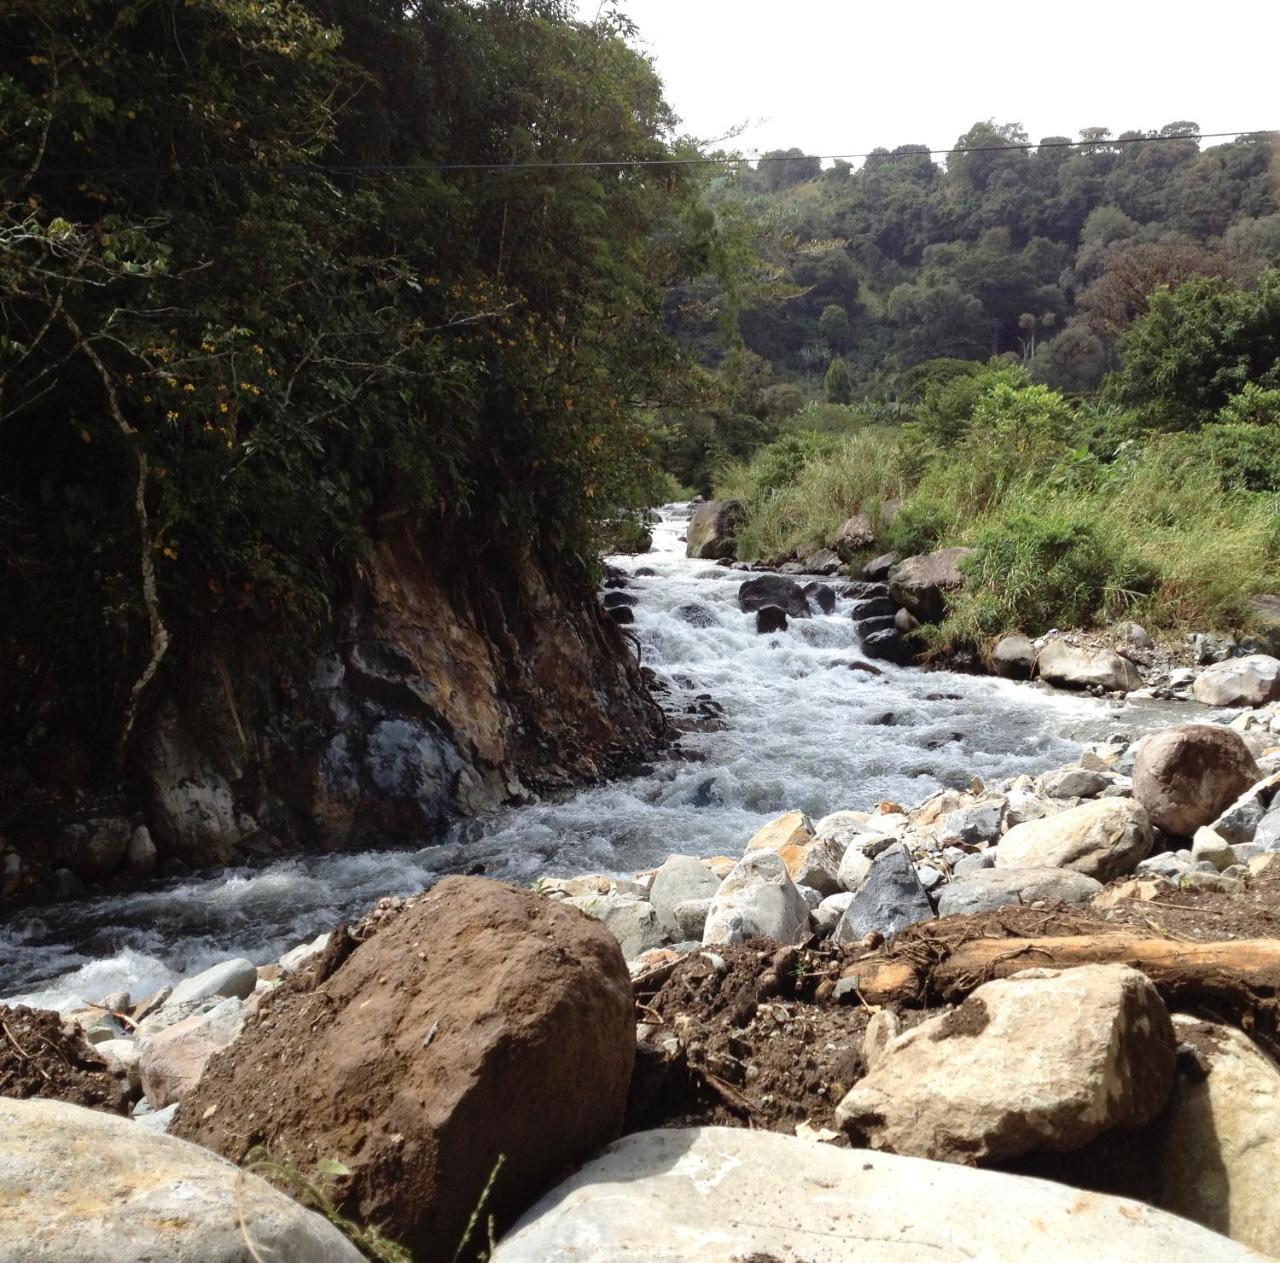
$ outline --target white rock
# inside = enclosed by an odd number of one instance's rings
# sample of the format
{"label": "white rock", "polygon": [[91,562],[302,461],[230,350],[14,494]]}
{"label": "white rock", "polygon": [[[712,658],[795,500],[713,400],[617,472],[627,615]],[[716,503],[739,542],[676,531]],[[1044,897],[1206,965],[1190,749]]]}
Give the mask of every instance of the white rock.
{"label": "white rock", "polygon": [[703,945],[739,943],[757,936],[767,937],[782,943],[794,943],[803,938],[808,929],[809,909],[803,897],[790,878],[783,860],[772,850],[751,851],[738,862],[713,897],[703,936]]}
{"label": "white rock", "polygon": [[1030,903],[1052,898],[1074,906],[1083,906],[1102,890],[1102,885],[1094,879],[1068,869],[1039,867],[990,869],[966,874],[937,892],[938,915],[942,917],[991,911],[1003,906]]}
{"label": "white rock", "polygon": [[248,959],[236,958],[218,964],[178,983],[165,1004],[175,1006],[213,996],[247,998],[254,990],[257,980],[256,966]]}
{"label": "white rock", "polygon": [[1111,691],[1131,691],[1140,687],[1142,683],[1141,676],[1134,664],[1109,649],[1102,649],[1091,651],[1072,646],[1058,639],[1047,644],[1038,657],[1039,674],[1047,683],[1070,687],[1099,687]]}
{"label": "white rock", "polygon": [[1134,1128],[1151,1122],[1167,1101],[1173,1083],[1175,1044],[1168,1014],[1153,984],[1141,973],[1125,965],[1089,965],[1061,972],[1033,970],[982,985],[958,1009],[918,1025],[889,1044],[878,1064],[843,1097],[835,1116],[854,1141],[897,1153],[962,1162],[1000,1161],[1038,1150],[1073,1150],[1115,1127]]}
{"label": "white rock", "polygon": [[286,973],[294,972],[302,968],[319,955],[326,949],[330,940],[330,934],[326,931],[309,942],[298,945],[280,957],[279,964]]}
{"label": "white rock", "polygon": [[1152,828],[1145,808],[1129,799],[1098,799],[1046,818],[1018,825],[1005,834],[996,850],[996,867],[1067,867],[1103,882],[1128,874],[1150,853],[1153,843]]}
{"label": "white rock", "polygon": [[53,1100],[0,1100],[0,1263],[249,1263],[252,1258],[293,1263],[361,1263],[363,1255],[321,1215],[306,1210],[257,1176],[245,1174],[215,1154],[173,1137],[153,1134],[132,1120]]}
{"label": "white rock", "polygon": [[629,960],[652,948],[662,945],[666,937],[652,905],[648,900],[635,895],[610,893],[603,895],[586,895],[570,897],[564,901],[603,923],[620,944],[624,956]]}
{"label": "white rock", "polygon": [[1194,836],[1191,850],[1193,862],[1208,861],[1219,871],[1225,870],[1235,863],[1237,858],[1231,844],[1212,828],[1206,826],[1198,829]]}
{"label": "white rock", "polygon": [[491,1263],[724,1263],[764,1258],[788,1263],[1073,1263],[1261,1263],[1257,1255],[1199,1226],[1131,1200],[1095,1194],[1051,1182],[955,1165],[833,1147],[762,1130],[707,1127],[637,1133],[620,1140],[538,1202],[498,1246]]}
{"label": "white rock", "polygon": [[[676,916],[676,908],[689,901],[713,898],[721,882],[701,861],[693,856],[673,854],[657,869],[650,891],[650,897],[660,928],[678,941],[684,937],[681,920]],[[702,937],[699,929],[697,937]]]}
{"label": "white rock", "polygon": [[139,1065],[139,1053],[137,1042],[132,1039],[112,1039],[95,1044],[95,1051],[107,1059],[108,1065],[125,1075],[133,1091],[141,1091],[141,1083]]}
{"label": "white rock", "polygon": [[209,1058],[238,1039],[243,1030],[246,1018],[242,1002],[233,996],[208,1012],[194,1015],[138,1040],[138,1070],[141,1087],[153,1109],[160,1109],[181,1100],[197,1083]]}

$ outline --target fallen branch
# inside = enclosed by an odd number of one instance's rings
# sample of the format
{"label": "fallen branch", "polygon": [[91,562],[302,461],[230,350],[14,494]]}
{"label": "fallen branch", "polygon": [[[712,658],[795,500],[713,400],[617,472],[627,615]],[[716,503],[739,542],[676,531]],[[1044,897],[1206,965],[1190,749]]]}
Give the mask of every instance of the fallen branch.
{"label": "fallen branch", "polygon": [[1191,1001],[1211,998],[1227,1002],[1237,1014],[1269,1012],[1273,1023],[1280,986],[1280,940],[1260,939],[1202,943],[1118,933],[1038,938],[976,938],[946,946],[936,953],[915,951],[897,957],[893,948],[848,965],[843,972],[868,1002],[944,1003],[958,1001],[982,984],[1033,967],[1065,969],[1088,964],[1123,963],[1144,972],[1169,1000]]}

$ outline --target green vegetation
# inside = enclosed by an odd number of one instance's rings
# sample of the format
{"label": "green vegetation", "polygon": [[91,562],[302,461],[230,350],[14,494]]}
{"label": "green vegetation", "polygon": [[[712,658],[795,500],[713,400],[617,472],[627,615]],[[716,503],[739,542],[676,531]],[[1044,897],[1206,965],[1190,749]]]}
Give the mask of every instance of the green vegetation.
{"label": "green vegetation", "polygon": [[1248,596],[1280,586],[1280,395],[1280,327],[1276,323],[1280,271],[1269,271],[1255,289],[1234,288],[1220,280],[1195,279],[1152,296],[1149,310],[1120,341],[1120,368],[1103,386],[1103,404],[1075,401],[1033,380],[1026,369],[996,360],[984,367],[941,362],[918,369],[910,419],[898,427],[864,425],[842,436],[792,433],[721,473],[717,493],[745,500],[749,519],[739,535],[742,555],[797,556],[833,542],[843,521],[860,509],[879,522],[886,500],[902,501],[891,523],[880,525],[880,545],[907,554],[960,544],[974,548],[966,583],[943,624],[927,632],[934,649],[983,652],[998,635],[1015,629],[1038,635],[1053,626],[1083,626],[1135,615],[1154,629],[1246,626]]}
{"label": "green vegetation", "polygon": [[[428,0],[408,7],[388,0],[208,0],[183,6],[148,0],[11,0],[0,24],[0,565],[6,598],[0,605],[0,745],[18,749],[40,729],[83,740],[111,770],[155,673],[181,669],[201,645],[272,629],[284,656],[326,628],[369,553],[390,531],[412,530],[462,588],[484,556],[492,569],[528,551],[579,583],[593,563],[597,524],[668,490],[650,406],[698,397],[697,385],[663,326],[663,300],[671,278],[717,271],[713,216],[701,205],[697,169],[662,164],[683,150],[650,63],[628,46],[628,24],[610,12],[579,22],[568,0]],[[495,171],[464,166],[588,158],[653,165]]]}

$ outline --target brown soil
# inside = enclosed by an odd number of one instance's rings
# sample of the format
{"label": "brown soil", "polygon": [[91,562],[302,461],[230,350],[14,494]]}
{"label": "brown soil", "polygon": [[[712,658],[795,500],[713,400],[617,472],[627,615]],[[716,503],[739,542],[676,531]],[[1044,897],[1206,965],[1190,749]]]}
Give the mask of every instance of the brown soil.
{"label": "brown soil", "polygon": [[[674,966],[660,967],[636,980],[636,1019],[643,1027],[627,1122],[628,1132],[659,1126],[736,1125],[793,1133],[799,1124],[830,1129],[836,1103],[865,1072],[862,1048],[866,1027],[875,1008],[836,982],[853,961],[887,954],[921,964],[939,962],[958,946],[975,939],[1046,938],[1128,932],[1154,938],[1206,942],[1280,937],[1280,873],[1251,878],[1244,893],[1229,894],[1172,889],[1153,900],[1127,900],[1105,912],[1061,906],[1009,907],[990,913],[920,923],[899,935],[890,949],[854,946],[842,950],[827,944],[785,949],[766,941],[690,954]],[[955,1033],[976,1032],[986,1020],[973,1001],[956,1008],[924,995],[918,1004],[890,1004],[903,1031],[941,1013],[950,1013]],[[1204,1017],[1244,1026],[1267,1047],[1266,1023],[1255,1024],[1239,1004],[1197,1004]],[[721,971],[710,956],[718,956],[726,967]],[[1171,993],[1170,1003],[1186,1009]]]}
{"label": "brown soil", "polygon": [[1110,926],[1128,926],[1164,936],[1199,941],[1224,941],[1240,939],[1280,937],[1280,870],[1249,878],[1245,892],[1230,894],[1174,888],[1149,901],[1127,900],[1115,909],[1095,915],[1104,924]]}
{"label": "brown soil", "polygon": [[[757,1127],[791,1134],[802,1123],[817,1129],[829,1128],[836,1104],[865,1071],[861,1046],[872,1010],[851,997],[839,1002],[832,995],[842,962],[842,950],[825,944],[807,948],[784,948],[761,939],[741,946],[692,953],[673,968],[637,980],[637,1021],[648,1027],[639,1049],[626,1130],[711,1124]],[[901,1014],[904,1029],[926,1018],[926,1012]]]}
{"label": "brown soil", "polygon": [[39,1097],[77,1104],[107,1112],[123,1114],[129,1108],[124,1085],[110,1071],[105,1060],[95,1053],[78,1028],[68,1031],[58,1013],[19,1006],[15,1008],[0,1006],[0,1096],[22,1099]]}

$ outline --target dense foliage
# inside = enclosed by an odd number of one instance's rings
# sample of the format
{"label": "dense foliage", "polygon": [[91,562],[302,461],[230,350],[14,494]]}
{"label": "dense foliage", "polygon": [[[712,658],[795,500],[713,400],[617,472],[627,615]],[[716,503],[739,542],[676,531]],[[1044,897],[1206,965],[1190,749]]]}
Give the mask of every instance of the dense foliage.
{"label": "dense foliage", "polygon": [[[1054,626],[1089,625],[1136,613],[1154,629],[1248,626],[1250,595],[1280,589],[1280,326],[1276,324],[1280,271],[1270,270],[1252,290],[1201,277],[1153,294],[1148,310],[1119,341],[1120,369],[1107,381],[1102,402],[1074,401],[1034,380],[1023,367],[995,359],[985,366],[942,361],[921,366],[904,423],[878,426],[858,406],[844,408],[844,437],[802,431],[805,411],[792,418],[792,432],[721,474],[718,492],[745,500],[750,518],[739,540],[744,554],[774,557],[805,553],[835,540],[842,522],[859,509],[881,523],[880,547],[908,554],[962,543],[973,547],[968,580],[945,622],[930,633],[934,647],[982,652],[1004,631],[1043,632]],[[901,501],[895,516],[881,514],[888,501]]]}
{"label": "dense foliage", "polygon": [[[1151,133],[1087,129],[1077,142],[1050,136],[1031,149],[1020,126],[978,123],[958,139],[956,152],[938,163],[919,144],[878,151],[857,170],[842,162],[824,170],[797,150],[778,152],[754,168],[734,168],[714,180],[707,202],[735,223],[761,260],[747,293],[727,297],[712,279],[674,286],[667,304],[670,325],[710,368],[725,354],[715,331],[730,317],[754,363],[751,389],[737,391],[734,428],[750,431],[742,415],[755,418],[760,442],[789,414],[771,403],[787,400],[792,413],[810,399],[831,398],[825,379],[833,359],[842,360],[852,400],[909,401],[916,368],[940,359],[982,362],[996,355],[1027,368],[1034,380],[1071,395],[1093,393],[1117,362],[1117,341],[1145,310],[1154,291],[1196,277],[1216,277],[1228,290],[1251,285],[1266,266],[1280,262],[1280,168],[1272,134],[1260,133],[1201,148],[1195,123],[1177,122]],[[682,480],[706,484],[722,451],[711,436],[702,444],[711,457],[699,465],[680,447],[671,468]]]}
{"label": "dense foliage", "polygon": [[[173,648],[231,631],[246,619],[291,627],[282,644],[328,625],[334,601],[387,521],[419,522],[431,548],[457,569],[533,547],[563,566],[590,555],[594,523],[656,496],[649,408],[681,385],[678,358],[661,322],[667,284],[711,268],[711,217],[673,153],[672,120],[649,62],[629,48],[621,19],[576,20],[567,0],[212,0],[176,5],[147,0],[10,0],[0,12],[0,405],[1,743],[10,747],[53,728],[119,754],[151,674]],[[587,157],[652,165],[491,171],[468,165],[570,161]]]}

